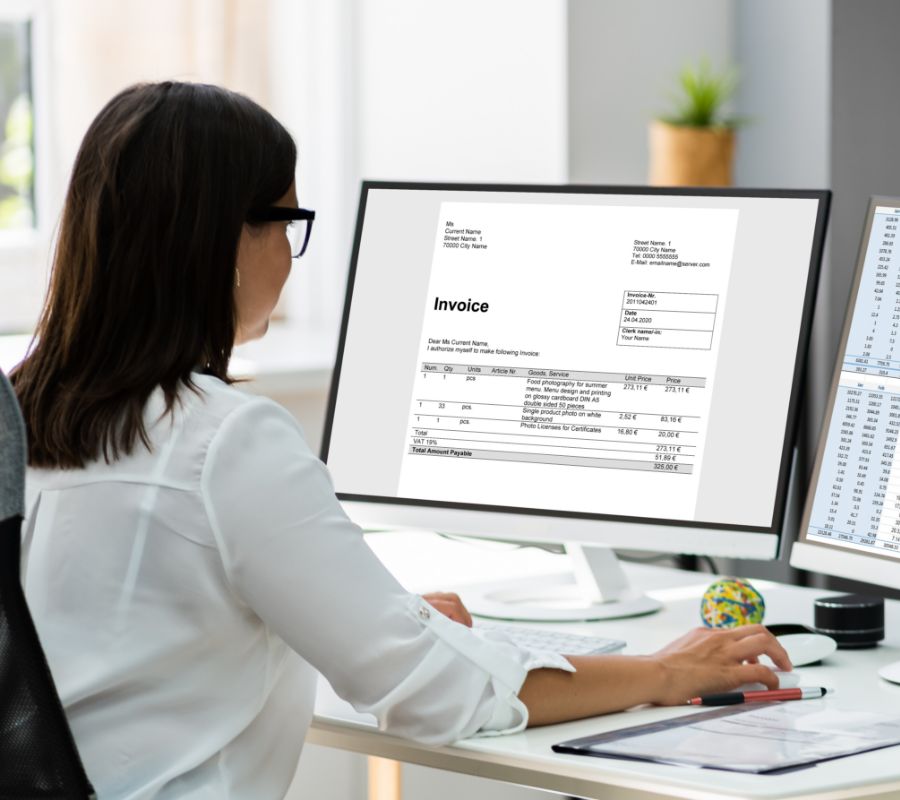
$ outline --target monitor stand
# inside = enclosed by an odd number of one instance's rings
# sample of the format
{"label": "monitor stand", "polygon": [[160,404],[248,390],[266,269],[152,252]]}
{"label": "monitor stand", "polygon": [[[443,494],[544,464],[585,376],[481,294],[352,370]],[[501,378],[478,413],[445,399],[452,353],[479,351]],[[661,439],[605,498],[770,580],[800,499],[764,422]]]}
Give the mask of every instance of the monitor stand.
{"label": "monitor stand", "polygon": [[566,543],[565,550],[573,572],[465,586],[462,598],[470,612],[476,615],[496,619],[550,622],[604,620],[649,614],[661,609],[663,604],[630,587],[615,552],[608,547]]}

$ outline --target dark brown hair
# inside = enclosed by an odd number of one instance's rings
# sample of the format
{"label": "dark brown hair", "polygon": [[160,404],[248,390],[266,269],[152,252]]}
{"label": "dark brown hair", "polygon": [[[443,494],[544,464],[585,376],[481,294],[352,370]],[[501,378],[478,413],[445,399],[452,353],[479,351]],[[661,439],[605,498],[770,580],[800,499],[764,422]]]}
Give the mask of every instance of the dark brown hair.
{"label": "dark brown hair", "polygon": [[236,325],[233,291],[238,243],[249,209],[273,204],[287,192],[295,178],[296,148],[289,134],[269,113],[244,96],[211,85],[166,82],[131,86],[112,99],[93,121],[79,149],[68,189],[52,265],[50,286],[31,352],[11,376],[25,418],[29,440],[29,461],[32,466],[74,468],[103,456],[108,462],[133,451],[138,440],[150,447],[142,413],[149,395],[160,386],[170,413],[182,388],[195,389],[190,372],[203,371],[230,383],[227,371]]}

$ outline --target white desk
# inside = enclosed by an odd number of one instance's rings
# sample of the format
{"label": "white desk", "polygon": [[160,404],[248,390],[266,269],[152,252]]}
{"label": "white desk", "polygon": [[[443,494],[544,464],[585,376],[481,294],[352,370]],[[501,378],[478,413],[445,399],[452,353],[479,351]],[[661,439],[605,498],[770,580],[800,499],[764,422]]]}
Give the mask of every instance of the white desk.
{"label": "white desk", "polygon": [[[326,684],[321,691],[308,740],[312,743],[584,797],[610,799],[664,797],[697,798],[807,798],[821,800],[856,797],[900,799],[900,746],[840,759],[808,769],[776,776],[759,776],[632,762],[554,754],[550,745],[564,740],[690,713],[690,709],[645,707],[618,714],[530,730],[515,735],[467,740],[436,749],[381,734],[374,727],[371,719],[359,714],[334,696]],[[532,574],[555,566],[552,556],[535,551],[476,550],[424,534],[370,535],[372,547],[405,585],[415,591],[455,588],[453,578],[468,574],[468,581],[496,577],[501,566],[510,575]],[[641,618],[571,625],[571,631],[592,631],[629,641],[626,653],[649,653],[699,622],[699,599],[712,577],[668,569],[632,566],[627,569],[634,583],[648,590],[666,605],[660,613]],[[880,680],[875,673],[879,666],[900,659],[900,602],[887,601],[887,638],[879,648],[860,651],[839,651],[821,666],[801,668],[805,683],[833,687],[838,691],[830,702],[838,707],[874,709],[900,713],[900,687]],[[756,581],[767,602],[766,622],[812,622],[812,600],[824,591]]]}

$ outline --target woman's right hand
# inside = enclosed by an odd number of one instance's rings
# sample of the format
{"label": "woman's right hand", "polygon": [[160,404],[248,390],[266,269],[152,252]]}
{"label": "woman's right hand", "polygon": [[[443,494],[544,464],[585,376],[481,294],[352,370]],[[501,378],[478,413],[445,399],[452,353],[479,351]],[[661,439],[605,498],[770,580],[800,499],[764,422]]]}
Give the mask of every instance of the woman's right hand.
{"label": "woman's right hand", "polygon": [[744,683],[761,682],[771,689],[778,688],[778,679],[770,668],[758,663],[758,657],[764,654],[768,656],[778,669],[788,671],[792,669],[788,655],[776,638],[763,625],[748,625],[730,629],[697,628],[692,630],[651,656],[662,668],[662,681],[660,695],[653,701],[661,705],[677,705],[686,703],[690,698],[706,694],[733,690]]}

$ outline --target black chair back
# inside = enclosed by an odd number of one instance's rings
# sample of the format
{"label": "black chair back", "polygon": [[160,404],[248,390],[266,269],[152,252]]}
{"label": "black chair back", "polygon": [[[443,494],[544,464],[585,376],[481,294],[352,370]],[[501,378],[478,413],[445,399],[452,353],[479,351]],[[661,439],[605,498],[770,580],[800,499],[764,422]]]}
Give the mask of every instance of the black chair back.
{"label": "black chair back", "polygon": [[95,796],[80,759],[24,597],[20,579],[21,524],[24,512],[24,494],[26,459],[25,428],[15,395],[5,375],[0,371],[0,798],[7,800],[84,800]]}

